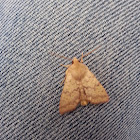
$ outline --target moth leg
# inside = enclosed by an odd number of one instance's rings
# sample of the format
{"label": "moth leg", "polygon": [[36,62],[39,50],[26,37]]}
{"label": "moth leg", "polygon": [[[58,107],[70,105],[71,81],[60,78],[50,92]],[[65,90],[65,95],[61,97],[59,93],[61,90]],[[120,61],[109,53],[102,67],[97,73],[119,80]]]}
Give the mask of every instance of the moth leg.
{"label": "moth leg", "polygon": [[64,82],[65,80],[65,77],[61,83],[60,82],[61,87]]}
{"label": "moth leg", "polygon": [[71,65],[65,65],[61,64],[59,65],[67,68]]}
{"label": "moth leg", "polygon": [[83,53],[82,51],[81,61],[79,62],[83,63]]}

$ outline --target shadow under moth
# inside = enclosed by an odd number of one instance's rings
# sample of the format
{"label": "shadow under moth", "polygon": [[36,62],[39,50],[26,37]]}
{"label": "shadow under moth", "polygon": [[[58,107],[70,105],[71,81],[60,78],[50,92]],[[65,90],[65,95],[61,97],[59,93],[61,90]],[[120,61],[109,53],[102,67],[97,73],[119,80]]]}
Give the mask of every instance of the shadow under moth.
{"label": "shadow under moth", "polygon": [[67,68],[65,75],[64,86],[61,96],[59,106],[59,111],[62,116],[65,113],[70,112],[76,109],[76,108],[80,103],[82,106],[86,106],[88,103],[95,104],[99,104],[104,103],[109,101],[109,97],[105,89],[104,88],[96,78],[93,73],[89,70],[87,66],[83,64],[83,57],[86,56],[97,49],[96,47],[94,50],[85,55],[82,54],[80,62],[76,57],[73,58],[72,63],[71,65],[61,65]]}

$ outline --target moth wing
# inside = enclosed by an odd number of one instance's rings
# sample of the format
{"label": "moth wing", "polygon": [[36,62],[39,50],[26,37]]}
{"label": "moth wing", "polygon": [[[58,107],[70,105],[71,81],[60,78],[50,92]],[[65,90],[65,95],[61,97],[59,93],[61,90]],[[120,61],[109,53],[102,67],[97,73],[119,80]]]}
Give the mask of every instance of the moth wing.
{"label": "moth wing", "polygon": [[109,97],[105,89],[104,88],[96,78],[92,72],[88,70],[85,76],[82,80],[82,85],[83,85],[86,96],[86,100],[93,104],[97,104],[104,103],[109,101]]}
{"label": "moth wing", "polygon": [[60,114],[64,114],[64,113],[72,111],[76,108],[80,101],[80,98],[79,87],[76,80],[73,78],[70,72],[67,72],[64,84],[64,86],[61,96],[60,100],[59,109]]}

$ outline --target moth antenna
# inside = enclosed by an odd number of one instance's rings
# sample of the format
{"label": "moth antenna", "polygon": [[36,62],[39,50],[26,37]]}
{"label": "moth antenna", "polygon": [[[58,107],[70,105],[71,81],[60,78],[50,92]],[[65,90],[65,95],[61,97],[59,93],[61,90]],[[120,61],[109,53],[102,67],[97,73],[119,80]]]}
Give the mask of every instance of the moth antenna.
{"label": "moth antenna", "polygon": [[49,53],[54,56],[61,58],[67,59],[67,60],[71,61],[73,60],[67,57],[63,56],[62,56],[54,52],[50,51]]}
{"label": "moth antenna", "polygon": [[84,55],[83,56],[83,57],[88,56],[88,55],[96,50],[102,46],[99,46],[97,47],[93,50]]}

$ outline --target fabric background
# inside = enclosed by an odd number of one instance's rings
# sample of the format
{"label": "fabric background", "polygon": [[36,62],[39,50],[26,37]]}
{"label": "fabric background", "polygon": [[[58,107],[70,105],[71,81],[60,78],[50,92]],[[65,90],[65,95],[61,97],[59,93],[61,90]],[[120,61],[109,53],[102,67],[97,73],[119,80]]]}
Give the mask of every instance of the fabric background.
{"label": "fabric background", "polygon": [[[0,0],[0,140],[27,140],[31,139],[40,140],[99,140],[140,140],[140,0],[43,0]],[[100,105],[87,105],[85,108],[80,106],[74,111],[61,116],[58,109],[60,97],[63,88],[60,84],[64,78],[66,69],[60,66],[60,64],[71,64],[71,62],[62,58],[51,55],[47,52],[52,51],[70,58],[75,56],[79,58],[82,52],[87,53],[98,46],[102,46],[98,50],[84,58],[84,62],[95,75],[108,92],[110,99],[108,103]]]}

